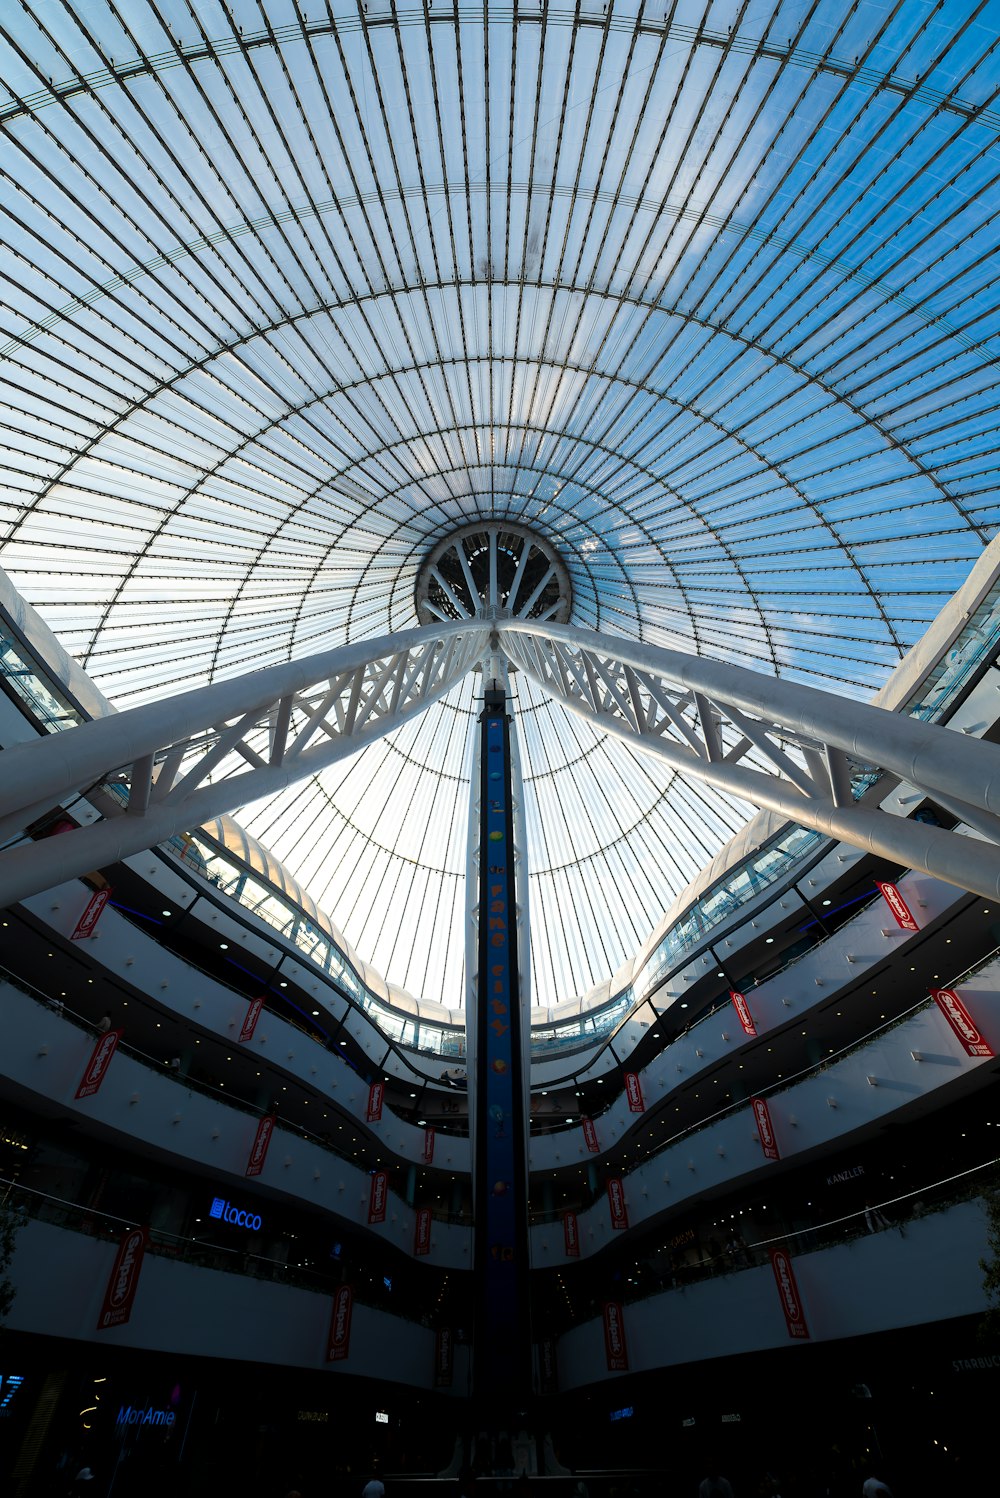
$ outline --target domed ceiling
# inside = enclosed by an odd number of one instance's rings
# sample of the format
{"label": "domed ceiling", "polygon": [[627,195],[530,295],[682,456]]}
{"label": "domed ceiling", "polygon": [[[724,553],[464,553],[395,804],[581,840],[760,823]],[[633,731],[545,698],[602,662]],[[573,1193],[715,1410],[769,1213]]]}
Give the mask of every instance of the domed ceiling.
{"label": "domed ceiling", "polygon": [[[507,521],[542,537],[567,570],[574,622],[866,696],[966,575],[997,523],[997,5],[689,0],[559,6],[263,0],[25,0],[0,15],[3,226],[0,371],[5,472],[0,507],[0,564],[119,707],[347,641],[414,626],[420,565],[448,536],[478,522]],[[331,773],[241,813],[376,966],[421,996],[460,1004],[467,774],[477,677],[419,719]],[[527,780],[535,1001],[557,1003],[603,979],[641,943],[673,895],[745,818],[746,808],[600,736],[514,677]]]}

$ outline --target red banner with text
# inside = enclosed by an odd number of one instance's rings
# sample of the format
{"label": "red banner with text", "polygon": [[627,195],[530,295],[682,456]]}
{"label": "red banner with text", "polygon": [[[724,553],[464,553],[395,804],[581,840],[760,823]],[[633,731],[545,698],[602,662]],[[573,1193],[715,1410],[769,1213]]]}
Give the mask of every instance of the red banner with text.
{"label": "red banner with text", "polygon": [[327,1349],[327,1362],[344,1361],[349,1355],[351,1323],[353,1300],[352,1291],[350,1285],[342,1285],[336,1292],[333,1299]]}
{"label": "red banner with text", "polygon": [[381,1120],[385,1089],[383,1081],[375,1081],[370,1084],[366,1119],[369,1123]]}
{"label": "red banner with text", "polygon": [[603,1320],[607,1367],[608,1371],[627,1371],[629,1367],[624,1325],[623,1308],[619,1302],[605,1302],[603,1309]]}
{"label": "red banner with text", "polygon": [[431,1230],[432,1216],[430,1207],[417,1208],[415,1219],[414,1254],[418,1256],[429,1254],[431,1243]]}
{"label": "red banner with text", "polygon": [[949,989],[931,990],[931,995],[940,1010],[947,1020],[969,1056],[978,1057],[991,1057],[995,1054],[988,1042],[982,1037],[957,992]]}
{"label": "red banner with text", "polygon": [[250,1001],[238,1039],[239,1043],[247,1043],[252,1039],[257,1023],[264,1006],[264,996],[259,996]]}
{"label": "red banner with text", "polygon": [[369,1224],[385,1223],[386,1218],[386,1211],[388,1187],[388,1173],[383,1170],[374,1172],[371,1179],[368,1219]]}
{"label": "red banner with text", "polygon": [[888,882],[875,881],[876,885],[899,927],[907,932],[916,932],[920,929],[914,917],[901,893],[895,884]]}
{"label": "red banner with text", "polygon": [[260,1119],[248,1161],[245,1174],[249,1177],[259,1176],[263,1170],[268,1150],[276,1123],[276,1114],[269,1114]]}
{"label": "red banner with text", "polygon": [[423,1161],[428,1164],[432,1163],[434,1158],[435,1142],[435,1132],[434,1128],[426,1128],[424,1132]]}
{"label": "red banner with text", "polygon": [[122,1028],[110,1030],[98,1039],[75,1095],[77,1100],[92,1096],[97,1093],[101,1086],[119,1042],[124,1032]]}
{"label": "red banner with text", "polygon": [[760,1142],[765,1157],[772,1160],[778,1160],[780,1156],[769,1108],[765,1099],[760,1097],[753,1097],[751,1102]]}
{"label": "red banner with text", "polygon": [[564,1237],[564,1251],[567,1256],[579,1257],[579,1246],[578,1223],[576,1212],[568,1211],[563,1215]]}
{"label": "red banner with text", "polygon": [[780,1248],[772,1250],[770,1255],[772,1267],[782,1306],[789,1336],[796,1339],[809,1339],[809,1333],[791,1259],[786,1250]]}
{"label": "red banner with text", "polygon": [[588,1118],[583,1118],[581,1122],[586,1146],[589,1152],[598,1153],[599,1149],[595,1125],[592,1119]]}
{"label": "red banner with text", "polygon": [[739,1020],[742,1028],[748,1037],[757,1037],[757,1030],[749,1009],[746,998],[740,991],[730,990],[730,998]]}
{"label": "red banner with text", "polygon": [[625,1091],[629,1109],[632,1113],[641,1113],[645,1111],[645,1107],[639,1075],[634,1072],[626,1072],[624,1075]]}
{"label": "red banner with text", "polygon": [[99,918],[111,897],[112,891],[110,885],[94,893],[85,908],[71,936],[71,940],[77,940],[89,937],[93,932]]}
{"label": "red banner with text", "polygon": [[611,1224],[613,1229],[628,1229],[628,1223],[627,1210],[622,1178],[608,1178],[607,1191],[611,1217]]}
{"label": "red banner with text", "polygon": [[122,1325],[129,1321],[148,1238],[148,1227],[142,1226],[127,1231],[122,1237],[105,1293],[97,1329],[103,1330]]}

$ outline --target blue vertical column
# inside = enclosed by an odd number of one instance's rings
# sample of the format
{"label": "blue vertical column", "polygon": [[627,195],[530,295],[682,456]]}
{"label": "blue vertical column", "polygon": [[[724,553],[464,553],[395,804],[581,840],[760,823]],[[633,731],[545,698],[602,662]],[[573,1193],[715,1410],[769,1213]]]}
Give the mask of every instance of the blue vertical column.
{"label": "blue vertical column", "polygon": [[517,927],[509,715],[504,690],[487,689],[481,724],[481,783],[477,1049],[475,1063],[475,1303],[473,1382],[476,1417],[482,1427],[496,1429],[531,1398],[531,1353],[528,1278],[527,1191],[527,1140],[522,1071],[524,1060],[518,973]]}

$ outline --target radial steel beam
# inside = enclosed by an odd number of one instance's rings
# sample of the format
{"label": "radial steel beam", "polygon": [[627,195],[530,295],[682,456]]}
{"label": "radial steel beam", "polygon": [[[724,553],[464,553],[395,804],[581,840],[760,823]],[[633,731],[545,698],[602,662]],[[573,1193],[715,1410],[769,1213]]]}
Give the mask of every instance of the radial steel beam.
{"label": "radial steel beam", "polygon": [[[509,620],[498,626],[499,643],[511,662],[568,707],[603,729],[666,761],[673,768],[808,827],[994,900],[1000,896],[1000,747],[895,712],[731,665],[564,626]],[[879,771],[911,785],[975,830],[976,836],[906,819],[860,798]]]}
{"label": "radial steel beam", "polygon": [[0,753],[0,841],[19,837],[30,823],[68,798],[102,786],[125,812],[51,838],[20,842],[0,853],[0,906],[5,906],[64,880],[104,866],[275,792],[326,767],[391,731],[448,692],[488,652],[491,626],[471,621],[363,641],[302,660],[286,663],[103,718]]}

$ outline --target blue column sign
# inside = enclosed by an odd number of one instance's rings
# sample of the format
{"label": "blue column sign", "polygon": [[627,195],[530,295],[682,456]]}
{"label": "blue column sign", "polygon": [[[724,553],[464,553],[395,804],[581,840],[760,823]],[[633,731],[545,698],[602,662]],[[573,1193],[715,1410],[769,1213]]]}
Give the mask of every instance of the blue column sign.
{"label": "blue column sign", "polygon": [[478,1011],[476,1073],[476,1159],[475,1163],[476,1271],[475,1397],[482,1419],[503,1418],[509,1405],[525,1397],[530,1388],[530,1340],[528,1318],[525,1118],[523,1113],[522,1064],[509,736],[505,693],[488,690],[482,721]]}

